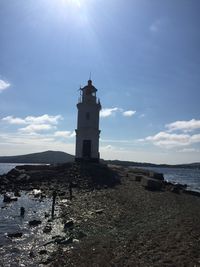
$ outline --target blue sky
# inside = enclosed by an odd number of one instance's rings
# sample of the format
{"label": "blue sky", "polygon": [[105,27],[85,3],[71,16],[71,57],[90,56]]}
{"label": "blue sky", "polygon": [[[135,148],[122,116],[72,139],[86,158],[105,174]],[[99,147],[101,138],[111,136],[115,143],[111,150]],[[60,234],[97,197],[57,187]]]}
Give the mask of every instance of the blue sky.
{"label": "blue sky", "polygon": [[117,159],[161,163],[183,163],[200,161],[200,110],[199,106],[200,92],[199,88],[200,80],[200,18],[199,14],[200,6],[199,0],[171,0],[165,1],[153,0],[18,0],[0,0],[0,31],[1,35],[0,48],[0,155],[16,155],[47,150],[60,150],[73,154],[75,149],[74,129],[76,128],[78,89],[86,84],[91,71],[93,83],[98,90],[98,95],[101,100],[103,109],[101,113],[100,126],[101,132],[100,147],[101,157],[108,159]]}

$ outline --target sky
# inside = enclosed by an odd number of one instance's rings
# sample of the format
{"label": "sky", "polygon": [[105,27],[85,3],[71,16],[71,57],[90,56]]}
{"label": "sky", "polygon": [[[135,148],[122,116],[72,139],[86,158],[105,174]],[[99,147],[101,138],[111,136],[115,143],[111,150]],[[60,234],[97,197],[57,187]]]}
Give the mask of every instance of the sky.
{"label": "sky", "polygon": [[18,155],[49,150],[63,151],[71,154],[75,153],[75,130],[77,126],[77,104],[80,86],[86,85],[91,72],[92,80],[102,104],[102,108],[100,116],[100,153],[102,158],[126,160],[141,162],[164,163],[172,164],[198,162],[200,161],[200,47],[200,18],[199,14],[200,6],[200,0],[171,0],[165,1],[153,0],[0,0],[0,155]]}

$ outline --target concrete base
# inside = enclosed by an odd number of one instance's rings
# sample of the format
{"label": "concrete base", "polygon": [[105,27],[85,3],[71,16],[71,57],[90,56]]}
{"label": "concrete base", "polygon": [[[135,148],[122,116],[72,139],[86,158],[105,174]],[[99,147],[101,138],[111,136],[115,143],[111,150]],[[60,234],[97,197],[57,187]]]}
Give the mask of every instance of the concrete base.
{"label": "concrete base", "polygon": [[89,159],[83,158],[75,158],[75,162],[82,163],[89,163],[90,162],[95,163],[99,163],[99,158],[87,158]]}

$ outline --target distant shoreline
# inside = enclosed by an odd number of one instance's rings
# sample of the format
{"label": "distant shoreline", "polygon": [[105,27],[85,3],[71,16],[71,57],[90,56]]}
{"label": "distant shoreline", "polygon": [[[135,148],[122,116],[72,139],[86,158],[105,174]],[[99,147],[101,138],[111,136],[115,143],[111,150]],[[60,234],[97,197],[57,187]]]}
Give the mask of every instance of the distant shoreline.
{"label": "distant shoreline", "polygon": [[[43,152],[35,153],[25,155],[11,156],[0,156],[0,163],[29,164],[53,164],[60,163],[73,162],[74,160],[74,156],[64,152],[58,151],[47,151]],[[133,166],[134,167],[149,167],[170,168],[179,168],[196,169],[200,169],[200,162],[195,163],[181,164],[174,164],[176,165],[168,164],[158,164],[142,162],[125,161],[117,160],[105,160],[101,159],[102,163],[117,165],[119,165],[125,167]]]}

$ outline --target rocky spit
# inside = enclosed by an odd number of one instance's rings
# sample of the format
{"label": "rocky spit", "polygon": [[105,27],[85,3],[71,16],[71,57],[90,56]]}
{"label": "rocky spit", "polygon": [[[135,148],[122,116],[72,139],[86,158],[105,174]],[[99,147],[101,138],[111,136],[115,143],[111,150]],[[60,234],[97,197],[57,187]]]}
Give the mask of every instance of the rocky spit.
{"label": "rocky spit", "polygon": [[[51,235],[52,227],[51,222],[59,218],[62,228],[60,235],[51,237],[51,241],[46,243],[40,250],[34,247],[30,253],[30,260],[23,266],[103,266],[115,266],[119,267],[126,266],[177,266],[194,267],[200,266],[200,200],[199,193],[186,190],[186,185],[179,184],[175,185],[165,181],[162,174],[140,169],[132,169],[112,165],[94,164],[81,164],[70,163],[62,165],[28,166],[18,166],[7,174],[0,177],[0,193],[7,197],[6,201],[17,201],[21,191],[29,191],[34,189],[39,198],[56,197],[56,206],[59,206],[60,215],[50,220],[43,230],[44,235]],[[41,221],[33,221],[29,224],[39,227]],[[13,233],[12,238],[21,238],[20,233]],[[53,242],[55,246],[53,250],[48,248]]]}

